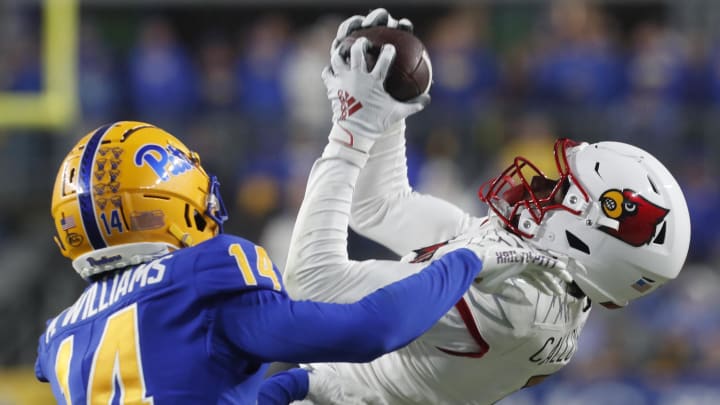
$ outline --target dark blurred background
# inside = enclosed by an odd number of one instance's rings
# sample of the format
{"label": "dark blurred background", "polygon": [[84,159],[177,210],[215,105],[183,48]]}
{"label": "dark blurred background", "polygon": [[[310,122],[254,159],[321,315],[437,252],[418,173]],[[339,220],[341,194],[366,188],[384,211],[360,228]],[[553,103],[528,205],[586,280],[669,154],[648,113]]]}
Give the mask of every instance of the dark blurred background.
{"label": "dark blurred background", "polygon": [[[58,166],[70,147],[83,135],[101,124],[118,120],[147,120],[173,133],[201,155],[205,168],[221,177],[223,196],[232,213],[226,229],[265,246],[280,268],[284,265],[289,237],[311,163],[320,153],[330,126],[330,110],[320,78],[338,22],[382,5],[397,17],[410,17],[429,51],[435,71],[431,105],[408,122],[409,172],[414,188],[446,198],[473,214],[484,215],[485,209],[475,196],[478,186],[518,153],[539,161],[541,167],[552,168],[552,142],[558,136],[587,141],[615,140],[633,143],[653,153],[671,169],[683,188],[691,212],[692,240],[687,266],[675,282],[617,312],[596,308],[580,338],[579,350],[570,366],[541,385],[512,395],[501,404],[720,404],[720,188],[720,3],[712,0],[582,1],[489,0],[478,2],[389,1],[382,3],[310,1],[88,0],[79,3],[75,93],[78,112],[65,122],[48,125],[3,125],[0,119],[0,304],[0,404],[48,404],[49,387],[31,382],[36,343],[47,319],[72,303],[85,286],[52,242],[53,229],[49,213],[52,188]],[[52,1],[0,0],[0,93],[13,96],[41,93],[45,86],[43,42],[44,7]],[[391,253],[356,235],[351,236],[352,258],[392,257]]]}

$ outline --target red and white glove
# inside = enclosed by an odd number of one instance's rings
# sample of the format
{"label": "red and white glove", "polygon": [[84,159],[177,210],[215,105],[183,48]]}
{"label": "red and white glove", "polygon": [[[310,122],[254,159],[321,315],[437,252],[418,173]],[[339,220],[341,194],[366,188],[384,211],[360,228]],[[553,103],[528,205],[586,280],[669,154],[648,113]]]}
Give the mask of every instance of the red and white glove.
{"label": "red and white glove", "polygon": [[384,46],[372,72],[367,72],[365,58],[369,43],[360,37],[351,48],[349,62],[344,59],[341,44],[353,32],[360,29],[377,26],[384,26],[412,32],[413,24],[407,19],[396,20],[383,7],[372,11],[366,16],[357,15],[349,18],[341,23],[331,47],[331,65],[324,70],[322,76],[327,89],[327,94],[332,104],[334,125],[330,139],[364,152],[368,152],[374,141],[390,128],[396,129],[405,125],[398,126],[406,117],[420,111],[430,102],[429,95],[422,95],[415,99],[405,102],[400,102],[392,98],[384,89],[384,82],[396,51],[392,45]]}
{"label": "red and white glove", "polygon": [[366,38],[362,37],[356,40],[351,47],[348,62],[341,54],[341,46],[334,49],[331,58],[331,65],[321,73],[333,111],[333,126],[329,139],[367,154],[375,140],[390,127],[409,116],[421,110],[429,103],[430,97],[426,94],[409,101],[400,103],[388,94],[384,88],[384,82],[396,53],[394,46],[387,44],[382,47],[380,54],[372,71],[368,71],[365,56],[370,44]]}

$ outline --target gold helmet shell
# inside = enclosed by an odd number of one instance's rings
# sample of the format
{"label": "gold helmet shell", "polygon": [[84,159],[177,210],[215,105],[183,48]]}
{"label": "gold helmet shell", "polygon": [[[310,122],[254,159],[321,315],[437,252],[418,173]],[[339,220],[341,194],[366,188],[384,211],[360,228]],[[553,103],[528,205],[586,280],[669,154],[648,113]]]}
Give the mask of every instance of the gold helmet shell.
{"label": "gold helmet shell", "polygon": [[50,211],[57,231],[55,240],[63,255],[73,260],[73,268],[85,278],[106,271],[148,261],[171,250],[188,246],[204,241],[222,232],[222,223],[228,218],[218,190],[219,184],[214,176],[209,176],[201,166],[199,156],[172,135],[159,128],[143,122],[122,121],[100,127],[83,137],[72,149],[63,161],[56,178]]}

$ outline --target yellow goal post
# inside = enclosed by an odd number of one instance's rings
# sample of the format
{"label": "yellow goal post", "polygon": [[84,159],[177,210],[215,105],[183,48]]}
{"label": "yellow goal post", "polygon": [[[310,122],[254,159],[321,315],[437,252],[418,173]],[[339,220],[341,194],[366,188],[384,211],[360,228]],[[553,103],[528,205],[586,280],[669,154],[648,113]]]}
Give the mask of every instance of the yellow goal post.
{"label": "yellow goal post", "polygon": [[77,87],[77,72],[78,50],[77,41],[79,17],[79,0],[42,0],[41,49],[42,71],[44,87],[40,92],[0,92],[0,129],[9,128],[35,128],[60,129],[71,125],[75,120],[78,112]]}

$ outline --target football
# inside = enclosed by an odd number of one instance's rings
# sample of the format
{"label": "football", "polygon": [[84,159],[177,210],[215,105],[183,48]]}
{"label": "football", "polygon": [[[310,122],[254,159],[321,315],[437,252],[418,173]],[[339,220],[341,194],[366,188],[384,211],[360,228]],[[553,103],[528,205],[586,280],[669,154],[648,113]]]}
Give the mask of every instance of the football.
{"label": "football", "polygon": [[394,98],[399,101],[407,101],[429,91],[432,79],[432,71],[430,59],[423,43],[413,34],[403,30],[381,26],[362,29],[355,31],[349,35],[342,44],[345,58],[349,57],[349,48],[357,38],[366,37],[372,45],[366,55],[367,68],[372,71],[383,44],[393,44],[396,49],[396,55],[385,81],[385,90]]}

